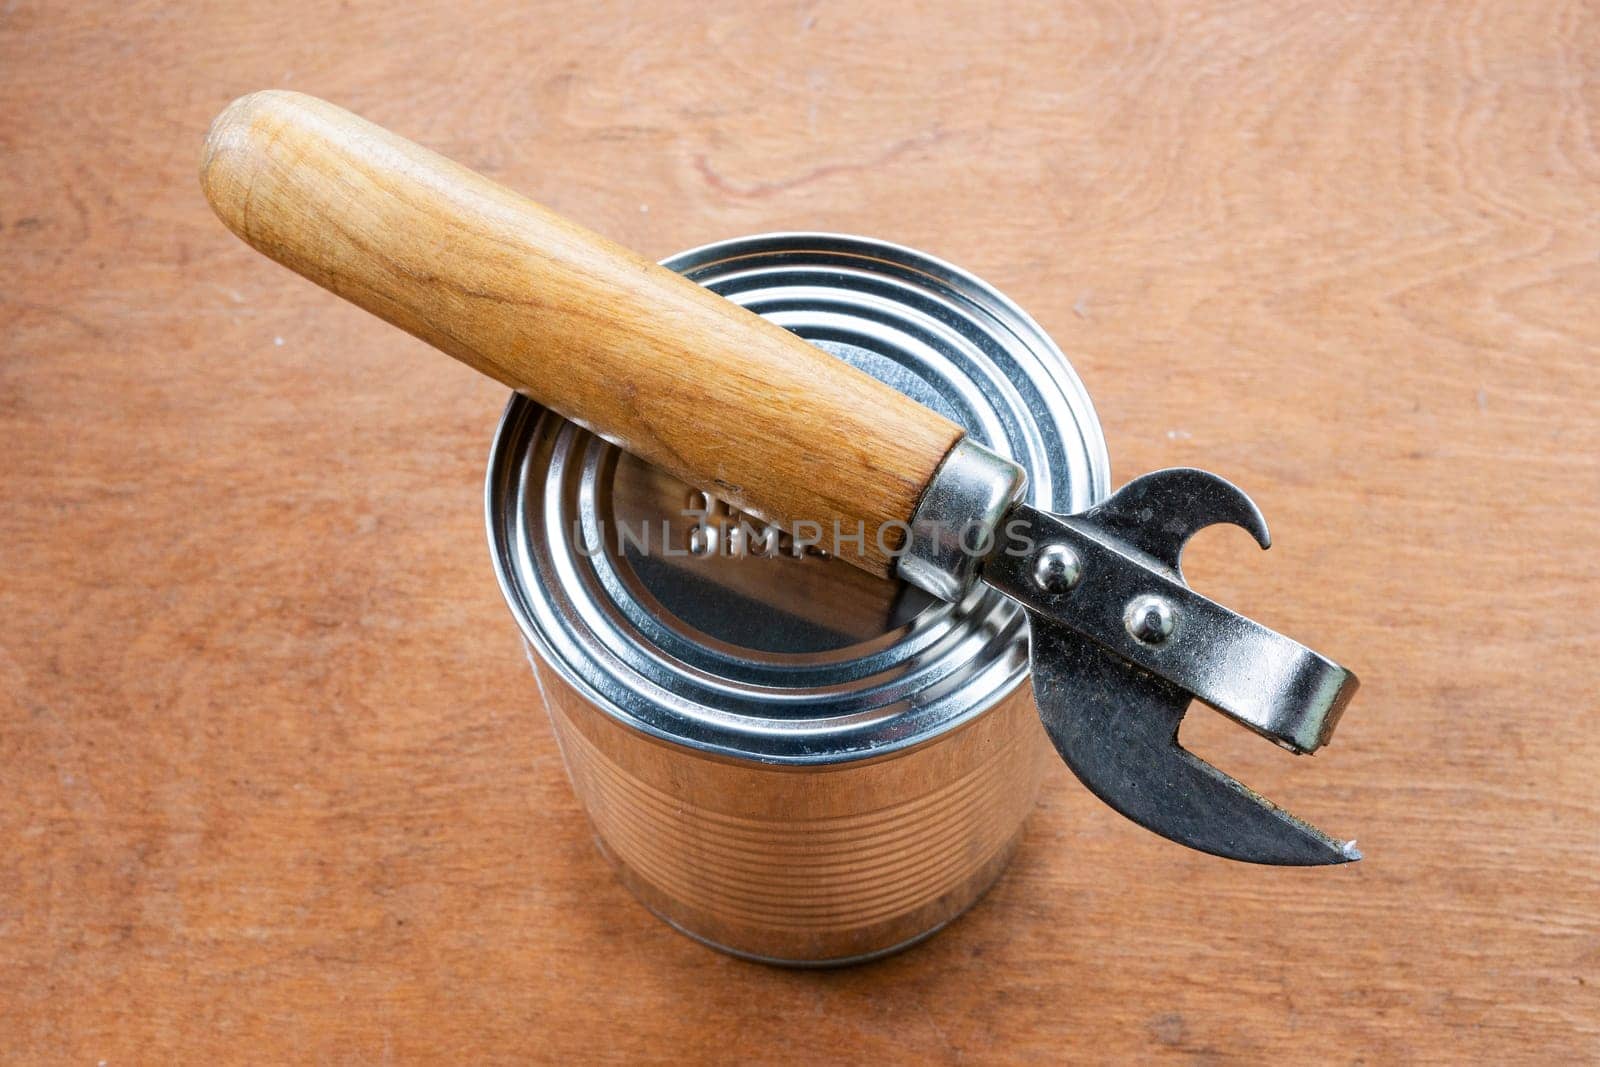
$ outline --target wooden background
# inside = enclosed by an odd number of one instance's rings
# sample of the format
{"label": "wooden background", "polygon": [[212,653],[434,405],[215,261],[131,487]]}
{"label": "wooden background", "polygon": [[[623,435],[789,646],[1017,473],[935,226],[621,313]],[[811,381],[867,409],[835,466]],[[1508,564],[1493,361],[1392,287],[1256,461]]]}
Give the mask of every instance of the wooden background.
{"label": "wooden background", "polygon": [[[450,1059],[1209,1060],[1569,1062],[1600,1057],[1600,705],[1595,657],[1600,618],[1600,12],[1578,3],[877,4],[787,3],[18,3],[0,10],[0,1053],[13,1062],[365,1062]],[[648,916],[611,878],[572,799],[483,545],[479,480],[503,391],[251,253],[208,214],[194,176],[202,131],[229,98],[272,85],[320,94],[441,150],[650,255],[778,227],[852,231],[909,243],[977,271],[1031,311],[1067,350],[1097,399],[1119,478],[1171,463],[1214,467],[1257,496],[1279,541],[1263,556],[1237,531],[1207,534],[1195,551],[1195,584],[1357,668],[1366,684],[1330,750],[1297,762],[1211,716],[1192,716],[1199,751],[1366,850],[1365,863],[1335,870],[1266,871],[1186,853],[1112,816],[1062,772],[1053,776],[1018,861],[981,906],[927,945],[875,966],[804,974],[742,963],[694,945]]]}

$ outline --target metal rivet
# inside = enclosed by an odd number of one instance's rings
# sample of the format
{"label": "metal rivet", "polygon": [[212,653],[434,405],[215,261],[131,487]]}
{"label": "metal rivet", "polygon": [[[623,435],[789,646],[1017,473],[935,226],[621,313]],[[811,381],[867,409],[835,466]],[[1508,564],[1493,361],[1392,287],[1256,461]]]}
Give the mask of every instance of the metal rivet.
{"label": "metal rivet", "polygon": [[1033,579],[1036,585],[1046,593],[1057,594],[1069,592],[1078,585],[1082,577],[1082,568],[1080,558],[1069,546],[1059,544],[1045,546],[1037,555],[1033,569]]}
{"label": "metal rivet", "polygon": [[1176,618],[1174,610],[1169,602],[1157,595],[1142,595],[1129,602],[1124,615],[1124,621],[1129,634],[1138,640],[1147,644],[1156,645],[1163,643],[1173,632]]}

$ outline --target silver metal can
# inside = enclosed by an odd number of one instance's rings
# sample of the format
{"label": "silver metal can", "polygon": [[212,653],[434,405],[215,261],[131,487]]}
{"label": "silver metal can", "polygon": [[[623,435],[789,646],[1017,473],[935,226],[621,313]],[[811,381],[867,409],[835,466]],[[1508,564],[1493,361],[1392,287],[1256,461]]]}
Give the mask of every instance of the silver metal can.
{"label": "silver metal can", "polygon": [[[944,604],[903,583],[883,582],[813,549],[793,554],[789,540],[760,537],[726,507],[517,395],[497,428],[486,481],[487,530],[499,581],[520,629],[572,783],[607,858],[639,900],[680,930],[725,951],[772,962],[833,965],[886,954],[929,935],[973,904],[996,879],[1013,852],[1051,755],[1027,686],[1027,622],[1010,600],[981,587],[961,605]],[[664,265],[771,319],[964,426],[970,435],[1026,468],[1029,502],[1057,513],[1083,510],[1107,494],[1109,475],[1103,437],[1087,394],[1056,346],[1022,311],[976,277],[912,250],[857,237],[776,233],[718,243],[672,257]]]}

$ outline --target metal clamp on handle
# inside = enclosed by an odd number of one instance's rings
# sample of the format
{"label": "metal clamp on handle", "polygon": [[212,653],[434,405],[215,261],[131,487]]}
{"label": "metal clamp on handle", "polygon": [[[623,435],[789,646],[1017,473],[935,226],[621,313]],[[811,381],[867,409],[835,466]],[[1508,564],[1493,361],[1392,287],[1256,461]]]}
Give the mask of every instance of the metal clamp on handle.
{"label": "metal clamp on handle", "polygon": [[897,577],[945,600],[958,601],[973,584],[980,560],[994,549],[1004,516],[1023,494],[1028,480],[1022,467],[964,436],[946,455],[922,494],[911,518],[905,552],[897,559]]}

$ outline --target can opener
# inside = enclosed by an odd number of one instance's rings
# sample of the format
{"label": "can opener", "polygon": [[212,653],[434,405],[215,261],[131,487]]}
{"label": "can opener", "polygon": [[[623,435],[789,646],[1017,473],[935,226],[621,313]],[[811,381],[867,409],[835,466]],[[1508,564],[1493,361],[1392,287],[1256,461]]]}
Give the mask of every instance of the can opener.
{"label": "can opener", "polygon": [[898,577],[947,600],[961,601],[981,582],[1016,600],[1030,617],[1033,688],[1043,725],[1064,761],[1094,794],[1139,825],[1192,848],[1237,860],[1280,865],[1336,864],[1361,858],[1353,843],[1331,838],[1181,747],[1177,734],[1186,709],[1196,699],[1296,755],[1325,745],[1358,683],[1351,671],[1190,589],[1180,569],[1183,546],[1202,527],[1231,522],[1269,546],[1266,522],[1246,493],[1214,474],[1194,469],[1165,469],[1139,477],[1087,512],[1058,516],[1021,503],[1025,475],[1017,465],[967,437],[960,427],[779,327],[468,170],[328,103],[296,93],[268,91],[241,98],[218,115],[206,138],[199,176],[207,198],[226,225],[259,251],[649,462],[784,530],[803,522],[865,534],[843,558],[882,578]]}

